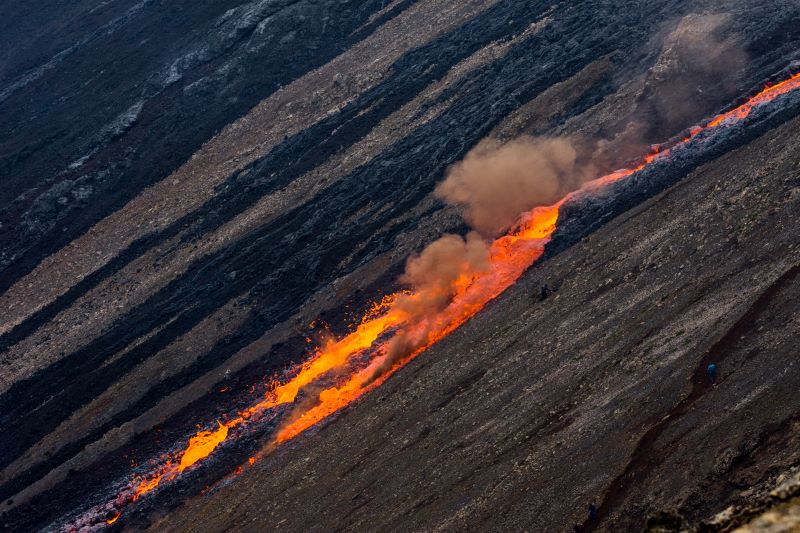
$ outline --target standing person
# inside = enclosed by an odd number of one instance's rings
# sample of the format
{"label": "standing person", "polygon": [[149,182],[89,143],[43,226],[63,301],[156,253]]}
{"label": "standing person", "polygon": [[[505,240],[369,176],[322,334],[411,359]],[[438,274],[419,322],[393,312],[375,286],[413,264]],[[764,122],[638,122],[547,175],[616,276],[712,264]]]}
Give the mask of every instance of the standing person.
{"label": "standing person", "polygon": [[546,283],[541,286],[540,291],[540,298],[539,296],[540,301],[542,301],[546,300],[551,293],[552,292],[548,285]]}
{"label": "standing person", "polygon": [[714,363],[710,363],[707,367],[707,374],[708,382],[710,383],[714,383],[715,381],[717,369],[717,365]]}
{"label": "standing person", "polygon": [[598,516],[598,511],[596,505],[593,503],[591,503],[588,508],[589,514],[589,523],[594,522],[597,520]]}

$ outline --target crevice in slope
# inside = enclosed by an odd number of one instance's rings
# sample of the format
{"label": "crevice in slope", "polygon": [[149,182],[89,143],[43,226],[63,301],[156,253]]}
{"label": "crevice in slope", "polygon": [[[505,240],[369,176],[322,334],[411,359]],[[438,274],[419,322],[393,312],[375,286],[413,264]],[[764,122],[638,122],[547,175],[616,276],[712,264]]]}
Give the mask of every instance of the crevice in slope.
{"label": "crevice in slope", "polygon": [[747,330],[757,317],[766,310],[773,298],[800,274],[800,264],[796,264],[786,271],[768,286],[761,293],[732,326],[728,328],[719,340],[713,344],[701,358],[692,374],[692,389],[688,396],[680,401],[641,437],[622,473],[613,480],[598,507],[596,520],[587,519],[579,528],[583,531],[594,531],[603,524],[604,520],[610,517],[612,512],[623,504],[632,486],[642,482],[654,468],[662,462],[658,453],[654,453],[658,439],[672,422],[688,412],[691,408],[709,389],[713,385],[706,379],[706,368],[709,363],[723,361],[742,332]]}

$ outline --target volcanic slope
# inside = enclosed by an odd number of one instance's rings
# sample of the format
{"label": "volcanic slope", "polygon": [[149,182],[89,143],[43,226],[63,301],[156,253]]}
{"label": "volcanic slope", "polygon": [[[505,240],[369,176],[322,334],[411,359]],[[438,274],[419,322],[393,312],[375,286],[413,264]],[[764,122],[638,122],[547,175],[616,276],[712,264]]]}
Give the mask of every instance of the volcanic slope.
{"label": "volcanic slope", "polygon": [[[565,531],[585,521],[589,502],[599,507],[598,531],[635,531],[644,527],[647,514],[668,510],[695,525],[724,508],[731,497],[798,464],[800,452],[796,436],[800,421],[800,367],[796,341],[800,332],[800,220],[800,154],[794,148],[800,140],[800,119],[795,119],[755,141],[695,170],[677,185],[616,219],[578,244],[528,271],[520,282],[462,328],[396,373],[389,381],[342,414],[268,456],[226,486],[197,498],[152,525],[154,531],[500,530]],[[704,369],[712,360],[720,367],[717,381],[709,386]],[[559,290],[540,302],[539,285],[545,282]]]}
{"label": "volcanic slope", "polygon": [[[401,288],[396,282],[408,256],[447,232],[466,231],[459,211],[438,201],[431,192],[449,167],[487,136],[572,135],[608,141],[608,171],[646,153],[649,143],[664,141],[752,91],[800,58],[800,5],[794,0],[760,3],[743,0],[707,3],[672,0],[650,1],[390,0],[116,1],[103,3],[11,0],[0,5],[0,180],[0,524],[16,532],[59,526],[97,505],[111,505],[118,492],[201,429],[209,429],[261,398],[271,382],[309,357],[307,338],[318,339],[312,320],[338,335],[348,330],[374,301]],[[272,427],[218,448],[206,461],[127,508],[115,526],[148,524],[151,518],[219,481],[272,439]],[[606,283],[585,270],[587,287]],[[576,239],[560,240],[562,251]]]}

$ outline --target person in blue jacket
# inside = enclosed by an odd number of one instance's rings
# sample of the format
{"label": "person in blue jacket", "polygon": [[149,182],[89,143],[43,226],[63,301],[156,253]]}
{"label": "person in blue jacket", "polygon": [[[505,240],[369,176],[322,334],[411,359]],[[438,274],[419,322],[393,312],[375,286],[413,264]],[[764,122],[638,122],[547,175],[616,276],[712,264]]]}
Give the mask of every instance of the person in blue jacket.
{"label": "person in blue jacket", "polygon": [[717,365],[714,363],[710,363],[707,367],[707,374],[708,382],[710,383],[714,383],[715,381],[717,369]]}

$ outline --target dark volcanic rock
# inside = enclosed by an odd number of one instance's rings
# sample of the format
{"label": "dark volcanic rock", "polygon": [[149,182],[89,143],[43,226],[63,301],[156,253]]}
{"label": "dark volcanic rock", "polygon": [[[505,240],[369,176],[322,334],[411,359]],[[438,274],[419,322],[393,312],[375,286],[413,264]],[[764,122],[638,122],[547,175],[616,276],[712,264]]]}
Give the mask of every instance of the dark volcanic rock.
{"label": "dark volcanic rock", "polygon": [[[305,358],[310,321],[318,319],[335,333],[346,331],[372,301],[391,291],[408,255],[448,231],[465,232],[458,211],[444,206],[430,194],[447,169],[485,136],[564,135],[607,141],[604,164],[612,168],[729,104],[800,59],[800,9],[796,2],[716,2],[702,7],[684,0],[552,2],[508,0],[324,0],[41,2],[8,1],[0,7],[0,180],[0,499],[3,525],[15,531],[41,528],[107,499],[152,459],[182,444],[197,427],[249,404],[271,378]],[[564,528],[595,498],[608,526],[639,524],[646,511],[675,505],[692,520],[716,509],[739,482],[721,480],[740,466],[748,484],[795,460],[789,456],[741,466],[747,453],[782,444],[793,404],[789,399],[773,417],[753,406],[747,437],[697,433],[690,414],[712,393],[748,397],[753,384],[732,382],[711,391],[691,387],[693,372],[715,351],[752,374],[727,330],[749,329],[751,320],[792,321],[790,300],[794,277],[780,269],[795,253],[796,170],[789,159],[799,103],[791,94],[731,132],[699,138],[671,159],[602,194],[567,204],[546,262],[472,324],[318,435],[341,431],[339,446],[305,437],[265,463],[280,473],[266,489],[277,513],[258,519],[259,499],[247,491],[237,526],[270,527],[286,517],[292,527],[313,527],[312,517],[329,513],[317,526],[370,528],[368,514],[387,527]],[[141,526],[219,480],[269,439],[273,428],[268,420],[257,432],[222,448],[212,460],[125,514],[123,521]],[[683,493],[647,457],[679,427],[658,422],[672,408],[681,414],[683,436],[718,447]],[[324,465],[365,458],[313,485],[292,476],[313,475],[299,458],[306,449]],[[791,375],[774,372],[751,403],[782,395]],[[526,293],[539,279],[561,289],[536,308]],[[746,334],[756,350],[775,342],[774,365],[786,360],[782,340]],[[648,501],[638,479],[664,482]],[[222,510],[241,481],[210,500]],[[677,92],[692,103],[673,113],[669,98]],[[697,219],[666,214],[703,205]],[[387,481],[395,452],[406,470]],[[229,520],[203,509],[209,529]],[[333,488],[339,473],[359,492]],[[516,330],[535,353],[528,358],[517,344]],[[698,457],[675,455],[676,472]],[[502,404],[480,406],[477,394],[497,398]],[[533,446],[548,452],[546,456],[519,455]],[[732,68],[707,64],[706,52]],[[536,501],[520,497],[525,488],[541,495]],[[410,477],[429,475],[430,487]],[[417,385],[413,368],[427,372]]]}

